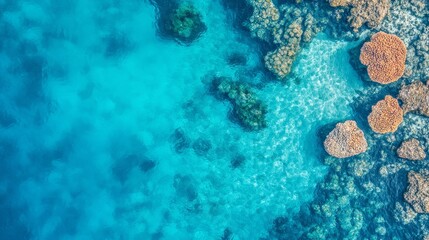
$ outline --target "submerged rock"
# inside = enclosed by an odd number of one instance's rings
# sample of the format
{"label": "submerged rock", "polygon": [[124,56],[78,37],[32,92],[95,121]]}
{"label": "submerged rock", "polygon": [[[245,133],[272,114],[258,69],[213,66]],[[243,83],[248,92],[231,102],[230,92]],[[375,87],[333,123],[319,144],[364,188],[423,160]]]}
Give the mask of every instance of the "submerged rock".
{"label": "submerged rock", "polygon": [[368,117],[368,122],[372,130],[377,133],[383,133],[381,134],[395,132],[400,124],[402,123],[403,119],[403,111],[399,105],[398,100],[389,95],[388,95],[382,100],[381,100],[374,105],[370,114]]}
{"label": "submerged rock", "polygon": [[367,66],[368,75],[372,81],[383,84],[387,84],[396,81],[404,74],[405,68],[405,63],[407,50],[405,45],[401,39],[395,35],[382,32],[378,32],[372,36],[370,41],[364,44],[361,49],[360,60],[362,64]]}
{"label": "submerged rock", "polygon": [[403,103],[402,107],[405,113],[410,112],[415,112],[423,115],[429,117],[429,85],[428,87],[429,80],[425,86],[421,81],[417,81],[408,85],[404,85],[401,89],[398,97]]}
{"label": "submerged rock", "polygon": [[338,123],[334,129],[328,135],[324,143],[324,147],[327,153],[334,157],[341,158],[351,157],[352,156],[357,155],[366,151],[368,146],[364,134],[361,129],[359,129],[355,121],[349,120],[342,123]]}
{"label": "submerged rock", "polygon": [[400,158],[404,158],[410,160],[423,160],[426,156],[426,154],[423,148],[420,144],[418,140],[413,138],[409,140],[402,142],[401,146],[397,149],[397,153]]}
{"label": "submerged rock", "polygon": [[242,126],[251,130],[259,130],[266,127],[266,123],[265,116],[267,112],[266,107],[255,95],[251,90],[249,86],[233,81],[228,78],[222,77],[215,77],[212,82],[211,89],[217,97],[229,100],[233,106],[233,110],[232,112],[234,116],[239,122]]}
{"label": "submerged rock", "polygon": [[404,197],[407,202],[411,204],[414,209],[417,213],[429,213],[429,171],[425,170],[419,172],[410,171],[408,174],[408,186],[407,190],[404,194]]}

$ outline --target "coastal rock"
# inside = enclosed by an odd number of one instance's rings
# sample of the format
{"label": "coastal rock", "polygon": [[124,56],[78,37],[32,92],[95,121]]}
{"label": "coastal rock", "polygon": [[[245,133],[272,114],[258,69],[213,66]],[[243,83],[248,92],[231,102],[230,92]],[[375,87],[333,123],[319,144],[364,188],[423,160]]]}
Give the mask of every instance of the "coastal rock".
{"label": "coastal rock", "polygon": [[394,35],[382,32],[378,32],[372,36],[370,41],[364,44],[361,49],[360,60],[362,64],[367,66],[368,75],[372,81],[383,84],[386,84],[397,81],[404,73],[405,69],[406,52],[406,46],[400,38]]}
{"label": "coastal rock", "polygon": [[428,86],[429,80],[425,86],[421,81],[417,81],[408,85],[404,85],[401,89],[398,97],[403,103],[402,107],[405,113],[410,112],[416,112],[425,116],[429,117],[429,88]]}
{"label": "coastal rock", "polygon": [[398,100],[389,95],[387,95],[384,99],[379,101],[373,107],[372,105],[372,110],[368,117],[368,122],[372,130],[377,133],[383,133],[381,134],[395,132],[400,124],[402,123],[403,119],[403,111],[399,105]]}
{"label": "coastal rock", "polygon": [[397,149],[397,153],[400,158],[404,158],[410,160],[423,160],[426,156],[426,154],[423,148],[417,139],[411,139],[406,141],[402,142],[401,146]]}
{"label": "coastal rock", "polygon": [[352,156],[357,155],[366,151],[368,146],[363,131],[359,129],[355,121],[349,120],[342,123],[337,123],[336,127],[330,132],[324,142],[324,147],[327,153],[334,157],[341,158],[351,157]]}
{"label": "coastal rock", "polygon": [[404,194],[404,197],[407,202],[412,205],[413,209],[418,213],[429,213],[429,171],[424,171],[418,172],[410,171],[408,174],[408,186],[407,190]]}

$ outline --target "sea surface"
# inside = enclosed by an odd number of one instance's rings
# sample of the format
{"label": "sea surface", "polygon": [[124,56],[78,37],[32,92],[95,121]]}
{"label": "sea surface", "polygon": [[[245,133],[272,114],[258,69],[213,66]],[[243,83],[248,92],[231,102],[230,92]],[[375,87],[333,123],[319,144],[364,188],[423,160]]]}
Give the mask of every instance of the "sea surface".
{"label": "sea surface", "polygon": [[[244,29],[234,24],[233,13],[225,7],[224,1],[191,1],[201,14],[208,29],[192,44],[183,44],[159,34],[157,26],[157,10],[151,1],[78,0],[72,1],[27,0],[17,1],[2,0],[0,4],[1,13],[0,28],[0,180],[0,239],[221,239],[227,230],[231,232],[234,240],[264,238],[278,216],[295,216],[303,205],[314,200],[316,185],[321,183],[329,171],[323,160],[324,152],[319,131],[324,125],[355,118],[356,114],[351,103],[365,85],[350,64],[348,51],[361,42],[334,40],[323,32],[301,50],[288,81],[278,82],[264,69],[263,57],[267,49]],[[209,79],[214,76],[225,76],[248,83],[256,94],[267,106],[267,128],[259,131],[247,131],[230,118],[231,103],[215,98],[209,91]],[[240,56],[245,60],[239,64],[232,64],[227,60],[232,56]]]}

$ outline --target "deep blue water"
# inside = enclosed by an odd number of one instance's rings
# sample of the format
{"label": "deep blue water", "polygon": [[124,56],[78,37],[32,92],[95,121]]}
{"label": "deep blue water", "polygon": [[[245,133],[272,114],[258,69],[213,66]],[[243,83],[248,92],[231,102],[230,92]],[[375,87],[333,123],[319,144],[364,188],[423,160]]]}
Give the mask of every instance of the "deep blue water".
{"label": "deep blue water", "polygon": [[[228,228],[236,239],[256,239],[266,236],[278,216],[295,216],[303,206],[315,198],[317,184],[321,183],[329,171],[323,160],[324,152],[317,133],[322,126],[355,117],[352,101],[365,86],[349,63],[349,49],[360,43],[334,40],[322,32],[303,49],[295,63],[291,79],[284,84],[271,80],[263,66],[264,45],[251,38],[249,33],[235,25],[233,16],[220,1],[192,1],[200,11],[208,29],[194,43],[186,45],[160,35],[157,29],[157,11],[151,2],[138,0],[122,1],[100,0],[95,1],[3,0],[0,4],[1,12],[0,31],[0,159],[0,239],[220,239]],[[208,92],[207,79],[214,75],[231,77],[249,83],[260,99],[267,104],[267,128],[260,131],[246,131],[227,116],[231,105],[214,97]],[[244,63],[236,65],[227,64],[231,54],[245,57]],[[201,149],[200,142],[206,143],[208,150]],[[234,169],[234,161],[240,165]]]}

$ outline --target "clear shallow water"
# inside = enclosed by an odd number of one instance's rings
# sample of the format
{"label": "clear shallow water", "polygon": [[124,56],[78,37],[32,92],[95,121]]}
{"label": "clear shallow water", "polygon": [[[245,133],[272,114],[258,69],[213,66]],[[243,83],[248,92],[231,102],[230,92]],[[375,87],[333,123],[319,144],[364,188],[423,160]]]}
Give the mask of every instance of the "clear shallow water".
{"label": "clear shallow water", "polygon": [[[319,160],[323,153],[317,133],[323,125],[353,117],[350,101],[362,86],[361,81],[348,63],[349,56],[347,50],[357,44],[330,40],[321,33],[301,54],[292,73],[297,76],[285,84],[271,81],[264,75],[257,44],[245,34],[234,29],[222,6],[216,1],[194,1],[202,13],[208,29],[200,39],[189,46],[180,45],[171,40],[159,38],[156,31],[156,11],[150,3],[137,1],[115,4],[109,1],[77,2],[24,1],[17,3],[2,1],[0,5],[3,9],[1,65],[2,112],[1,151],[3,172],[0,185],[1,211],[5,218],[1,232],[5,238],[26,239],[205,239],[221,238],[225,228],[229,228],[237,239],[254,239],[264,236],[277,216],[296,213],[302,204],[312,200],[315,188],[328,171]],[[257,84],[256,94],[268,105],[268,128],[258,132],[247,132],[228,119],[229,103],[217,100],[207,92],[207,80],[212,75],[227,76]],[[179,127],[191,144],[181,153],[176,153],[172,135]],[[247,55],[247,65],[234,67],[227,64],[226,57],[233,51]],[[205,154],[199,154],[193,147],[199,138],[210,142],[211,149]],[[244,159],[243,166],[233,169],[230,162],[238,156]],[[149,161],[157,164],[146,172],[144,167]]]}

